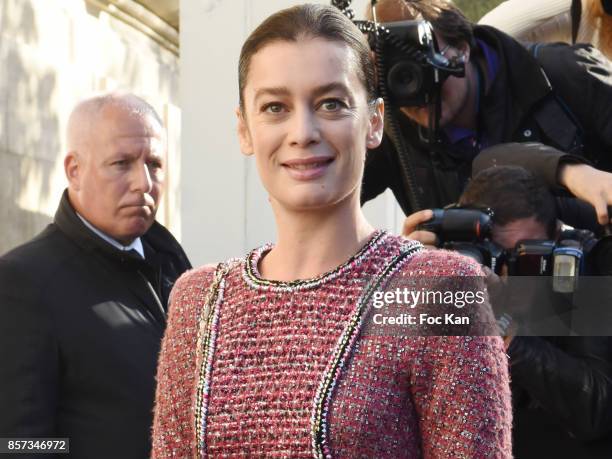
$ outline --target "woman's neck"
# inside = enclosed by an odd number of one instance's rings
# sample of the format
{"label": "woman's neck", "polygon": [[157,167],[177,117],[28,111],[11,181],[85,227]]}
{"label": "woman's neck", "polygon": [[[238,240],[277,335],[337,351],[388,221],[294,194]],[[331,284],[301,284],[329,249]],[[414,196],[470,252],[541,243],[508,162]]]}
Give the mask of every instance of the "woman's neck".
{"label": "woman's neck", "polygon": [[287,281],[312,278],[334,269],[355,254],[368,240],[374,229],[366,220],[359,205],[358,199],[352,198],[355,202],[341,203],[335,208],[318,211],[289,211],[274,205],[278,234],[277,244],[261,261],[259,270],[263,278],[281,281]]}

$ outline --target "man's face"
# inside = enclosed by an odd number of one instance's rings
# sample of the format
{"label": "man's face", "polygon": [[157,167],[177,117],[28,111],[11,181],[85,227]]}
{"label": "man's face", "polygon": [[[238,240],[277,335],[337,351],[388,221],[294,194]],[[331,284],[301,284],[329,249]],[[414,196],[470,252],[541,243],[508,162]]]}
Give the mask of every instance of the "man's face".
{"label": "man's face", "polygon": [[519,241],[527,239],[549,239],[545,225],[539,222],[533,217],[528,217],[515,220],[505,225],[494,225],[492,233],[492,240],[499,245],[508,250],[513,249]]}
{"label": "man's face", "polygon": [[[471,97],[476,97],[476,94],[471,91],[470,84],[471,74],[472,70],[466,61],[466,72],[465,77],[460,78],[452,76],[448,77],[441,86],[440,99],[441,110],[439,122],[439,126],[443,127],[450,124],[455,124],[466,110],[471,101]],[[420,107],[402,107],[401,110],[406,116],[418,124],[424,127],[429,127],[429,106],[422,106]],[[452,46],[448,46],[444,40],[438,36],[438,44],[440,49],[445,51],[442,53],[448,58],[457,57],[461,55],[465,56],[469,56],[469,48],[466,43],[461,49]]]}
{"label": "man's face", "polygon": [[146,232],[153,223],[157,209],[164,179],[163,160],[165,148],[162,128],[152,116],[136,112],[128,107],[106,106],[90,130],[90,134],[81,151],[68,154],[66,161],[66,168],[70,183],[70,198],[75,209],[94,226],[106,234],[126,245]]}

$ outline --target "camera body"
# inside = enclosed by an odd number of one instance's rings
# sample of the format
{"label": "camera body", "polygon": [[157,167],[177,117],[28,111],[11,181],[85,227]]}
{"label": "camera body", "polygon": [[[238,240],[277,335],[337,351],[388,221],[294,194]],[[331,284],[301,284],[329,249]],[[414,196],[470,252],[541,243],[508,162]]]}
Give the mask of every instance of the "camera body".
{"label": "camera body", "polygon": [[586,259],[598,242],[592,232],[585,230],[567,230],[562,232],[557,240],[520,240],[513,249],[507,250],[495,243],[491,239],[493,213],[492,209],[480,209],[455,207],[446,209],[433,209],[434,217],[429,221],[419,226],[419,229],[435,232],[438,237],[442,248],[457,251],[474,259],[482,265],[490,267],[495,273],[500,274],[503,265],[507,266],[508,274],[512,276],[551,276],[553,280],[553,290],[562,293],[572,293],[577,287],[579,275],[588,275]]}
{"label": "camera body", "polygon": [[[432,59],[436,54],[437,46],[431,25],[425,21],[401,21],[381,25],[388,30],[389,39],[385,40],[381,50],[383,54],[386,73],[383,79],[390,98],[396,106],[421,106],[432,103],[441,83],[441,76],[438,69],[428,64],[428,58]],[[409,43],[423,53],[423,58],[419,60],[408,57],[402,45]]]}
{"label": "camera body", "polygon": [[[351,7],[352,0],[331,0],[331,4],[340,10],[363,32],[367,34],[370,47],[376,54],[376,66],[379,77],[381,97],[385,98],[385,102],[390,103],[395,107],[435,105],[443,82],[450,74],[462,78],[465,73],[465,60],[461,55],[449,59],[440,52],[431,23],[425,20],[410,20],[382,23],[371,21],[355,20],[355,14]],[[371,0],[372,16],[376,18],[376,0]]]}
{"label": "camera body", "polygon": [[519,241],[513,250],[507,252],[508,275],[523,276],[551,276],[553,291],[561,293],[572,293],[577,289],[579,276],[590,274],[586,261],[598,242],[593,233],[587,230],[563,230],[556,241],[546,240],[525,240]]}
{"label": "camera body", "polygon": [[412,106],[423,106],[435,103],[440,91],[440,86],[449,75],[464,76],[464,69],[465,63],[462,58],[449,59],[440,53],[431,23],[424,20],[408,20],[380,24],[384,32],[382,46],[373,47],[382,58],[383,76],[382,82],[391,101],[395,107]]}
{"label": "camera body", "polygon": [[476,260],[479,264],[490,267],[493,271],[499,274],[505,258],[505,251],[491,240],[493,211],[488,208],[479,209],[454,207],[446,209],[433,209],[434,218],[419,226],[419,229],[435,233],[438,237],[442,248],[459,252]]}

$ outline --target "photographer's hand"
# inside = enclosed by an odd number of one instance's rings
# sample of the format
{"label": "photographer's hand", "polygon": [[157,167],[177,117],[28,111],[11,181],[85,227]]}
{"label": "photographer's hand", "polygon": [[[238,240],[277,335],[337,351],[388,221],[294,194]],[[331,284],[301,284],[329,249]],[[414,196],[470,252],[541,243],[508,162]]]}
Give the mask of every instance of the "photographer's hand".
{"label": "photographer's hand", "polygon": [[586,164],[565,164],[560,167],[558,176],[558,180],[561,185],[565,187],[575,196],[591,204],[595,209],[597,215],[598,221],[601,225],[607,225],[610,220],[607,209],[607,205],[612,205],[612,174],[610,173],[598,170]]}
{"label": "photographer's hand", "polygon": [[426,209],[414,213],[410,215],[404,220],[402,232],[402,236],[419,241],[429,248],[436,248],[438,244],[438,239],[435,233],[429,231],[419,230],[417,229],[418,225],[427,222],[433,218],[433,213],[431,209]]}

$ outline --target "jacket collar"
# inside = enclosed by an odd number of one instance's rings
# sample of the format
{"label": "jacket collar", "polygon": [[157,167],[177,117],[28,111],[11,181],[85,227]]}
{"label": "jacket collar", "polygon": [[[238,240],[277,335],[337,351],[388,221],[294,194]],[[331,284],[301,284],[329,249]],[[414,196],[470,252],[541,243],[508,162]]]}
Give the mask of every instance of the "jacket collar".
{"label": "jacket collar", "polygon": [[149,229],[141,238],[145,254],[145,260],[136,254],[119,250],[89,230],[79,218],[69,200],[67,190],[65,190],[54,218],[54,222],[62,232],[69,236],[74,242],[85,250],[100,251],[108,256],[125,261],[133,260],[138,263],[142,263],[146,260],[149,264],[153,263],[156,257],[165,257],[176,258],[180,266],[191,267],[186,255],[178,242],[168,230],[155,220]]}
{"label": "jacket collar", "polygon": [[[508,141],[524,119],[525,115],[529,113],[538,102],[550,94],[552,90],[551,86],[539,63],[524,45],[502,32],[489,26],[475,26],[474,31],[475,37],[491,46],[499,56],[499,62],[500,66],[495,79],[485,97],[488,102],[483,106],[491,108],[481,113],[481,119],[494,134],[492,142]],[[501,111],[503,119],[499,119]],[[500,111],[501,106],[506,108]]]}
{"label": "jacket collar", "polygon": [[105,240],[85,225],[83,221],[79,218],[68,197],[68,192],[66,188],[63,194],[57,211],[55,215],[54,222],[62,232],[63,232],[73,241],[82,248],[86,250],[100,252],[106,256],[120,261],[140,264],[144,262],[141,256],[131,251],[124,251],[117,248]]}
{"label": "jacket collar", "polygon": [[127,251],[134,250],[140,254],[144,259],[145,257],[142,242],[140,237],[138,237],[129,244],[125,245],[105,234],[105,233],[98,229],[89,222],[81,215],[77,211],[77,215],[88,229],[101,238],[116,248],[122,251]]}

